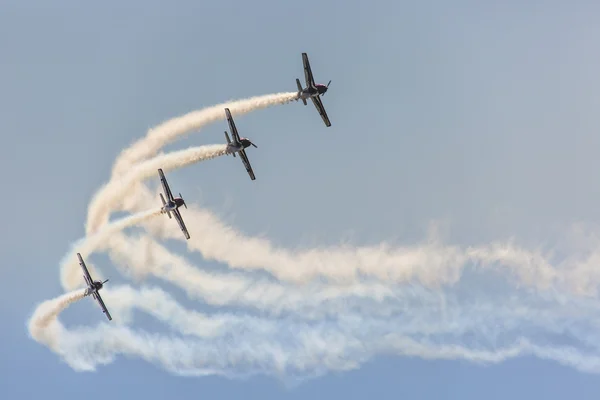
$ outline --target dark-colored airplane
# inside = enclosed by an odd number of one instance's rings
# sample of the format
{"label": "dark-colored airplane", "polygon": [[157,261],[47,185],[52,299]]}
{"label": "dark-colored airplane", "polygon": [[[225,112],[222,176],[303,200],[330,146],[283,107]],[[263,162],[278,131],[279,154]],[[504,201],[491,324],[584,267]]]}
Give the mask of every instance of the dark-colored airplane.
{"label": "dark-colored airplane", "polygon": [[76,253],[79,259],[79,262],[83,270],[84,274],[83,276],[88,286],[85,291],[84,296],[92,295],[95,300],[97,300],[102,310],[110,321],[112,318],[99,294],[99,290],[103,288],[104,283],[108,282],[108,279],[103,282],[97,281],[93,281],[85,264],[82,258],[80,253]]}
{"label": "dark-colored airplane", "polygon": [[302,88],[301,84],[299,79],[296,79],[298,90],[298,98],[302,100],[304,105],[308,105],[306,99],[310,98],[314,104],[327,127],[331,127],[331,123],[326,112],[320,97],[321,95],[325,95],[331,82],[331,79],[327,85],[315,83],[308,58],[307,53],[302,53],[302,57],[303,61],[306,84],[307,88]]}
{"label": "dark-colored airplane", "polygon": [[227,148],[226,153],[227,155],[232,154],[235,158],[235,152],[239,153],[241,159],[252,181],[256,179],[253,170],[246,154],[245,149],[251,145],[256,148],[258,147],[247,138],[240,138],[239,134],[236,127],[230,112],[229,108],[225,108],[225,111],[233,139],[233,143],[230,139],[226,130],[225,135],[227,142]]}
{"label": "dark-colored airplane", "polygon": [[169,201],[167,203],[161,192],[160,197],[163,205],[161,208],[161,213],[166,213],[171,220],[171,214],[172,212],[178,222],[180,227],[186,238],[186,239],[190,240],[190,236],[184,223],[181,215],[178,209],[182,204],[187,210],[187,206],[180,193],[179,192],[179,197],[173,197],[173,196],[163,172],[159,167],[158,171],[165,195]]}

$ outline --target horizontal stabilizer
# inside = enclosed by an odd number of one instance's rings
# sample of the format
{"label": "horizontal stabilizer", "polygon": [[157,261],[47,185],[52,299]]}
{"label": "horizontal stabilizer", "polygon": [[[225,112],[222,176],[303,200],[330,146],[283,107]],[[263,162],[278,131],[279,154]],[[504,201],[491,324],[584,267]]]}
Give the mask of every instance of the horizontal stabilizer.
{"label": "horizontal stabilizer", "polygon": [[162,194],[163,193],[159,193],[164,208],[164,213],[165,211],[170,219],[172,218],[169,210],[167,209],[166,208],[166,202]]}
{"label": "horizontal stabilizer", "polygon": [[[296,79],[296,81],[299,93],[298,92],[298,96],[300,96],[303,90],[299,79]],[[307,103],[306,99],[302,98],[301,99],[305,106]]]}
{"label": "horizontal stabilizer", "polygon": [[[228,131],[224,131],[228,146],[230,143],[231,145],[231,141],[229,136],[227,132]],[[235,159],[235,156],[236,158],[235,152],[233,152],[231,153]],[[228,155],[231,154],[229,153],[225,153]]]}

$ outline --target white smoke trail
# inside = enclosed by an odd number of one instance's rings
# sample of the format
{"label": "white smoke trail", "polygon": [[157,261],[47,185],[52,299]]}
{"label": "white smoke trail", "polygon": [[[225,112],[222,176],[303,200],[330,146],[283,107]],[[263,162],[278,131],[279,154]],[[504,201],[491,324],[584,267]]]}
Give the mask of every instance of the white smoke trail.
{"label": "white smoke trail", "polygon": [[[115,239],[110,246],[111,258],[144,274],[150,272],[180,287],[209,304],[248,307],[253,307],[272,316],[286,315],[284,320],[260,323],[256,328],[257,338],[244,329],[244,338],[233,339],[230,333],[215,338],[209,343],[178,339],[171,341],[159,336],[149,341],[147,336],[139,337],[130,331],[123,333],[133,343],[119,343],[125,354],[135,353],[131,346],[139,350],[137,355],[179,374],[216,374],[231,375],[261,372],[271,374],[317,374],[325,370],[355,368],[377,353],[413,355],[425,358],[460,358],[477,362],[497,362],[524,354],[532,354],[591,372],[599,372],[597,345],[590,354],[587,349],[598,338],[588,336],[600,327],[594,325],[573,333],[564,331],[600,316],[597,303],[587,304],[552,293],[541,293],[539,298],[515,300],[514,294],[499,295],[492,301],[480,295],[493,293],[482,287],[464,298],[462,305],[439,288],[434,292],[418,290],[410,276],[405,280],[410,286],[396,287],[383,276],[374,276],[375,282],[383,289],[379,292],[365,290],[358,285],[347,291],[325,283],[321,287],[283,286],[257,281],[245,281],[239,276],[227,277],[197,273],[180,258],[169,259],[170,253],[146,238],[136,241]],[[491,264],[506,263],[523,268],[531,264],[531,253],[512,247],[499,247],[491,250],[468,249],[484,268]],[[323,328],[299,324],[298,318],[305,320],[340,319],[331,325],[334,332],[323,332]],[[224,363],[206,349],[218,346],[236,361]],[[561,335],[575,335],[576,346],[551,346],[552,340],[562,341]],[[162,224],[158,231],[173,231],[168,237],[179,239],[178,227]],[[72,348],[71,355],[77,359],[88,351]],[[464,276],[460,275],[444,284],[459,285]],[[272,344],[271,351],[257,345],[259,341]],[[236,351],[236,347],[260,349],[252,352]],[[360,357],[350,342],[366,351]],[[102,345],[81,342],[83,349]],[[282,339],[283,333],[297,332],[292,338]],[[386,345],[377,345],[382,339],[395,338]],[[544,260],[543,264],[552,275],[554,269]],[[196,354],[204,361],[196,362],[189,354]],[[152,356],[150,349],[158,345],[157,355]],[[181,364],[181,354],[188,354],[186,362]],[[302,344],[289,349],[289,341]],[[342,333],[338,331],[340,324],[347,329]],[[399,318],[398,322],[390,323],[389,318]],[[527,281],[533,276],[529,272],[524,277]],[[188,327],[182,329],[182,333],[191,333]],[[186,211],[186,220],[194,207]],[[298,353],[299,360],[288,355]],[[135,199],[145,202],[137,193]],[[310,364],[305,357],[315,358]],[[307,336],[311,343],[302,342]],[[501,274],[509,269],[498,269]],[[139,349],[142,344],[149,349]],[[363,329],[365,334],[357,335]]]}
{"label": "white smoke trail", "polygon": [[[503,293],[491,294],[485,287],[476,303],[470,295],[465,297],[442,293],[445,302],[426,301],[440,298],[440,292],[417,292],[396,302],[410,304],[391,317],[378,317],[348,308],[343,312],[319,321],[307,321],[293,317],[278,319],[219,313],[211,317],[181,307],[159,290],[143,289],[137,293],[132,289],[118,288],[110,299],[111,303],[121,302],[149,313],[166,322],[186,337],[182,337],[136,332],[123,326],[103,323],[98,326],[68,331],[57,322],[56,329],[62,335],[55,350],[76,370],[93,370],[98,365],[110,363],[120,354],[139,357],[180,375],[198,375],[217,374],[229,376],[245,376],[259,373],[271,375],[316,376],[328,371],[354,369],[378,354],[398,354],[433,359],[463,359],[474,362],[495,363],[521,355],[531,354],[590,372],[600,372],[600,351],[597,333],[585,335],[598,327],[599,306],[596,302],[571,300],[560,302],[538,298],[534,307],[524,305],[529,294],[508,297]],[[551,345],[562,335],[568,335],[569,343]],[[466,283],[457,289],[475,292],[479,290]],[[580,310],[574,315],[571,310]]]}
{"label": "white smoke trail", "polygon": [[37,341],[44,344],[55,352],[59,352],[59,338],[64,332],[62,325],[57,322],[57,318],[58,314],[67,308],[70,304],[83,298],[86,289],[79,290],[64,294],[54,299],[48,300],[39,305],[31,317],[28,324],[30,335]]}
{"label": "white smoke trail", "polygon": [[[354,325],[345,335],[321,337],[314,329],[304,332],[299,327],[291,328],[289,320],[281,324],[285,332],[302,332],[327,347],[337,343],[336,354],[320,354],[307,344],[296,351],[319,358],[341,357],[344,361],[334,365],[315,363],[309,366],[303,361],[300,370],[295,360],[275,358],[273,354],[289,354],[290,350],[284,342],[268,356],[264,351],[234,356],[246,361],[225,365],[216,359],[206,363],[207,355],[193,343],[187,340],[176,344],[185,347],[185,352],[198,353],[206,362],[180,365],[178,360],[152,360],[179,374],[198,374],[217,373],[227,375],[260,371],[276,375],[290,369],[292,373],[314,373],[323,369],[341,369],[357,367],[372,356],[371,352],[357,358],[355,352],[338,349],[349,342],[369,347],[367,338],[358,338],[350,333],[373,325],[379,317],[391,317],[412,311],[413,319],[385,329],[384,337],[395,337],[399,342],[382,346],[372,353],[398,353],[428,358],[461,358],[473,361],[499,362],[522,354],[531,354],[556,361],[589,372],[600,372],[599,353],[597,346],[587,353],[597,338],[589,334],[599,329],[595,325],[572,332],[564,331],[600,316],[597,302],[587,307],[555,292],[541,292],[539,298],[521,299],[510,305],[508,299],[514,300],[514,295],[502,296],[492,305],[474,295],[464,297],[478,306],[468,314],[469,303],[448,308],[449,299],[443,294],[438,293],[439,306],[433,308],[421,291],[412,292],[405,287],[396,289],[386,273],[370,274],[383,288],[384,296],[362,290],[363,298],[353,302],[341,296],[359,297],[356,292],[342,291],[337,287],[329,287],[330,297],[314,295],[328,291],[328,286],[312,291],[303,285],[298,292],[286,287],[268,286],[261,282],[253,287],[243,280],[195,274],[178,259],[168,260],[171,256],[146,238],[142,238],[148,258],[123,261],[143,274],[150,271],[142,265],[153,265],[152,273],[181,287],[210,304],[252,306],[275,317],[284,309],[296,318],[319,318],[345,315],[350,309],[356,312]],[[474,262],[484,269],[500,264],[495,273],[515,273],[521,282],[532,284],[541,282],[540,288],[547,288],[559,272],[538,252],[530,252],[510,244],[465,249],[454,248],[460,256],[453,259],[465,263],[457,271]],[[196,227],[206,225],[223,240],[223,233],[235,232],[230,226],[215,230],[215,225],[189,215],[200,211],[192,207],[186,213],[186,220],[192,220]],[[180,239],[180,233],[172,226],[162,224],[149,231],[164,237]],[[415,272],[419,266],[427,269],[428,263],[411,267],[408,274],[401,274],[394,282],[409,282],[414,289]],[[459,274],[450,279],[434,282],[429,278],[421,280],[435,285],[460,283],[463,275]],[[564,341],[560,335],[574,335],[576,343],[570,346],[552,345],[553,340]],[[134,248],[136,257],[143,253],[139,244],[123,241],[118,243]],[[111,243],[111,258],[125,256],[125,248],[115,250],[115,245]],[[237,247],[241,241],[257,239],[234,236],[230,243]],[[267,240],[265,247],[282,260],[280,249],[274,249]],[[541,306],[537,304],[548,296],[557,304]],[[415,294],[412,301],[400,296],[400,292]],[[358,278],[367,276],[366,270],[348,277]],[[278,343],[276,336],[261,339],[270,343]],[[430,312],[434,317],[415,316],[415,313]],[[444,258],[442,252],[422,259]],[[305,283],[306,279],[287,279],[293,283]],[[477,337],[476,341],[464,340],[464,335]],[[246,341],[239,339],[244,348],[253,347]],[[143,203],[147,201],[137,193],[135,199]],[[369,335],[377,337],[376,330],[367,329]],[[291,300],[285,303],[282,293],[287,293]],[[342,279],[347,285],[359,279]],[[295,268],[303,268],[310,264],[297,264]],[[158,352],[164,356],[169,352],[165,349]],[[572,313],[574,309],[579,310],[577,317]],[[424,248],[415,252],[422,255]],[[369,301],[376,303],[367,308]],[[513,330],[508,335],[506,327]],[[312,271],[312,278],[319,275]],[[431,342],[432,335],[438,338]]]}
{"label": "white smoke trail", "polygon": [[[89,254],[99,250],[103,250],[107,240],[113,235],[120,231],[132,226],[137,225],[155,216],[160,215],[162,209],[156,208],[136,213],[136,214],[115,221],[105,226],[93,236],[82,238],[73,245],[72,249],[61,263],[61,280],[62,286],[68,290],[72,290],[82,284],[79,262],[76,256],[77,252],[81,253],[84,258]],[[98,273],[91,262],[86,261],[86,265],[91,275],[100,277]]]}
{"label": "white smoke trail", "polygon": [[[275,247],[270,241],[249,237],[226,225],[206,211],[190,206],[184,216],[188,225],[194,225],[194,234],[187,247],[239,271],[207,274],[148,238],[130,239],[116,229],[106,236],[108,216],[117,209],[134,210],[156,203],[141,181],[165,167],[165,158],[172,160],[175,169],[181,155],[164,155],[133,165],[173,138],[189,130],[187,123],[201,125],[205,116],[186,117],[161,127],[123,153],[113,171],[113,179],[91,204],[87,230],[103,235],[93,250],[105,249],[125,273],[139,279],[151,274],[181,288],[210,307],[206,315],[185,309],[159,289],[119,289],[104,293],[120,322],[127,320],[128,312],[135,307],[157,318],[183,337],[133,331],[125,326],[104,323],[90,328],[67,330],[55,317],[42,319],[44,307],[38,307],[30,325],[32,336],[58,353],[75,369],[89,370],[112,361],[121,354],[139,357],[181,375],[218,374],[236,376],[257,373],[314,376],[330,370],[354,369],[378,354],[397,354],[431,358],[460,358],[476,362],[497,362],[523,354],[532,354],[591,372],[600,372],[599,306],[597,299],[557,292],[554,288],[564,277],[541,252],[530,252],[511,244],[495,244],[466,249],[432,240],[416,246],[393,247],[386,245],[354,248],[347,246],[292,251]],[[181,240],[181,233],[175,224],[147,220],[141,223],[156,236]],[[63,263],[61,279],[65,288],[76,286],[77,264]],[[258,271],[268,271],[275,279],[255,278]],[[231,314],[210,306],[238,307]],[[538,288],[521,290],[515,283]],[[577,269],[583,274],[590,270],[588,266]],[[123,175],[125,184],[114,183]],[[217,114],[214,106],[214,119],[225,118]],[[476,265],[475,273],[468,266]]]}
{"label": "white smoke trail", "polygon": [[[422,284],[434,287],[447,283],[457,282],[465,268],[470,265],[480,265],[489,268],[511,269],[521,284],[527,284],[542,288],[551,287],[558,280],[557,271],[542,253],[528,251],[510,243],[493,243],[489,245],[462,249],[457,246],[444,245],[432,239],[418,245],[394,247],[384,243],[376,246],[355,247],[345,246],[292,251],[278,248],[264,238],[250,238],[233,228],[222,223],[214,214],[191,205],[185,212],[185,220],[195,227],[193,237],[186,241],[189,250],[200,252],[205,259],[225,263],[230,267],[245,270],[266,270],[279,280],[303,284],[312,280],[325,278],[343,285],[369,278],[382,279],[400,282],[415,280]],[[144,185],[135,185],[135,191],[130,192],[129,202],[122,204],[124,210],[134,212],[153,203],[156,197]],[[170,239],[183,240],[178,226],[157,221],[146,221],[142,225],[156,236]],[[232,252],[233,247],[238,251]]]}
{"label": "white smoke trail", "polygon": [[[277,104],[281,104],[291,101],[296,97],[296,93],[280,93],[227,103],[197,112],[191,113],[179,118],[164,123],[156,129],[149,132],[148,136],[124,152],[117,162],[113,171],[114,176],[121,175],[135,162],[155,153],[164,145],[178,136],[219,118],[224,118],[223,108],[229,107],[234,115],[243,113]],[[147,177],[152,169],[162,168],[168,170],[202,160],[212,158],[224,154],[225,145],[214,147],[206,146],[156,158],[140,166],[119,182],[114,189],[109,183],[96,199],[100,207],[110,208],[113,201],[134,184],[136,179]],[[109,225],[105,230],[98,233],[93,222],[88,232],[97,232],[93,237],[82,242],[78,252],[88,253],[99,248],[110,235],[157,213],[153,211],[146,215],[134,216]],[[77,285],[74,281],[76,266],[73,254],[62,263],[61,274],[61,280],[64,287],[71,287]],[[101,222],[96,225],[102,225],[108,223],[108,214],[102,214],[102,210],[94,213],[93,201],[91,215],[96,216]],[[35,318],[37,322],[34,326],[39,326],[39,318]],[[37,311],[44,311],[42,305]],[[94,270],[90,262],[89,269]]]}
{"label": "white smoke trail", "polygon": [[276,105],[285,104],[293,100],[297,100],[298,92],[284,92],[253,97],[251,98],[227,102],[201,109],[167,121],[149,130],[146,136],[135,143],[121,153],[115,162],[111,179],[126,174],[128,169],[139,161],[156,153],[164,146],[178,137],[193,130],[197,130],[212,122],[226,119],[224,108],[228,107],[234,116],[241,115],[257,110]]}
{"label": "white smoke trail", "polygon": [[[476,265],[481,268],[510,270],[520,283],[546,289],[560,282],[557,270],[541,252],[528,251],[509,242],[503,243],[499,242],[477,247],[461,248],[457,246],[445,245],[435,238],[429,238],[424,242],[410,246],[392,246],[385,243],[373,246],[335,246],[302,250],[290,250],[276,247],[266,238],[248,237],[233,227],[226,225],[213,214],[192,204],[185,212],[185,220],[195,227],[193,237],[185,242],[189,251],[199,251],[206,260],[213,260],[242,271],[262,270],[268,272],[281,281],[302,284],[315,280],[326,279],[331,283],[345,285],[370,279],[399,283],[411,281],[433,287],[458,281],[466,267]],[[162,224],[158,221],[146,221],[141,225],[153,235],[166,239],[183,240],[177,225]],[[133,212],[150,204],[156,196],[144,186],[139,186],[131,200],[125,206],[126,211]]]}
{"label": "white smoke trail", "polygon": [[[387,296],[344,292],[343,299],[327,281],[317,291],[305,290],[306,286],[292,287],[291,297],[304,303],[302,307],[281,307],[289,312],[280,318],[258,317],[244,317],[244,323],[225,318],[222,312],[199,318],[193,312],[168,303],[154,292],[155,302],[137,301],[138,306],[145,303],[146,310],[182,334],[198,337],[166,337],[160,334],[137,333],[125,327],[101,326],[88,329],[62,330],[59,352],[74,369],[93,369],[98,365],[112,362],[118,354],[137,356],[181,375],[219,374],[233,376],[260,373],[274,375],[314,376],[330,370],[344,370],[356,368],[377,354],[396,354],[432,358],[460,358],[476,362],[497,362],[524,354],[532,354],[591,372],[599,372],[596,320],[600,313],[597,302],[537,294],[494,291],[487,287],[474,286],[462,276],[438,290],[424,290],[412,282],[405,286],[397,286],[384,279],[375,281],[389,291]],[[262,307],[270,316],[278,316],[271,304],[276,298],[263,291],[265,302],[261,305],[253,293],[244,293],[233,301],[215,294],[214,286],[228,284],[232,281],[197,282],[191,275],[191,284],[207,284],[203,298],[213,297],[214,303]],[[193,320],[215,327],[208,336],[189,323]],[[333,296],[311,302],[310,296],[323,290],[334,289]],[[133,264],[145,272],[144,263],[151,260],[136,258]],[[135,243],[129,251],[137,256],[141,253]],[[108,244],[113,252],[113,242],[122,243],[114,235]],[[277,288],[276,283],[267,290],[285,291],[288,287]],[[564,342],[563,335],[570,337],[569,344],[552,344]],[[114,303],[124,301],[122,294]],[[136,299],[141,295],[135,294],[129,297]],[[381,312],[371,313],[377,307]],[[173,266],[181,263],[176,259]]]}
{"label": "white smoke trail", "polygon": [[[270,281],[264,278],[256,279],[240,274],[230,273],[206,272],[195,266],[185,259],[172,253],[161,244],[147,236],[137,238],[129,237],[123,234],[118,234],[111,237],[108,244],[111,261],[126,275],[138,281],[145,279],[150,275],[163,280],[183,289],[190,298],[197,299],[211,306],[232,306],[250,308],[275,316],[292,313],[300,314],[307,318],[314,319],[341,312],[351,299],[379,302],[390,296],[399,298],[389,285],[378,282],[360,283],[339,287],[318,283],[298,287]],[[364,304],[359,307],[373,315],[383,312],[378,307]],[[328,307],[318,307],[327,303]]]}
{"label": "white smoke trail", "polygon": [[133,196],[137,184],[146,179],[152,176],[158,177],[158,168],[162,168],[165,172],[200,162],[212,159],[225,154],[227,146],[226,144],[217,144],[189,148],[183,150],[161,155],[141,163],[131,168],[125,176],[112,179],[109,183],[105,184],[95,195],[88,208],[88,221],[86,225],[86,235],[89,235],[97,231],[103,225],[107,223],[111,211],[119,206],[128,191]]}
{"label": "white smoke trail", "polygon": [[[278,248],[267,239],[248,237],[234,228],[225,224],[213,214],[192,204],[185,212],[185,219],[195,227],[194,236],[185,242],[189,250],[200,252],[205,259],[218,261],[240,270],[262,270],[270,273],[279,280],[303,284],[314,280],[325,279],[345,285],[365,279],[376,279],[398,282],[416,281],[431,288],[458,281],[466,267],[471,266],[493,270],[509,270],[519,284],[545,289],[560,285],[563,289],[578,290],[582,283],[576,283],[567,272],[573,268],[567,268],[563,273],[553,266],[551,260],[539,250],[531,251],[515,245],[512,241],[491,243],[483,246],[462,248],[443,244],[433,236],[421,243],[408,246],[394,246],[384,243],[373,246],[334,246],[301,250],[290,250]],[[138,185],[122,208],[127,211],[134,212],[153,203],[156,196],[143,185]],[[159,221],[147,221],[141,224],[154,235],[168,239],[183,240],[177,225],[164,224]]]}

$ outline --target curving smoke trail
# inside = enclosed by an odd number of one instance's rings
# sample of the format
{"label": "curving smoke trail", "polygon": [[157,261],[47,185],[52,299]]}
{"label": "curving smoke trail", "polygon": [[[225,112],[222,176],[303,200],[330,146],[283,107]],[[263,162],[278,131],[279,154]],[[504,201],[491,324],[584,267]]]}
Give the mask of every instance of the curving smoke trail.
{"label": "curving smoke trail", "polygon": [[[107,241],[110,237],[123,230],[129,227],[140,224],[145,221],[161,214],[161,208],[156,208],[148,210],[139,212],[135,214],[115,221],[105,226],[94,235],[87,237],[81,239],[72,245],[73,251],[69,251],[61,263],[60,269],[62,286],[68,290],[72,290],[82,284],[79,262],[76,256],[77,251],[85,257],[92,252],[104,250]],[[87,262],[86,265],[91,275],[101,277],[98,273],[91,262]]]}
{"label": "curving smoke trail", "polygon": [[[161,148],[177,138],[193,130],[197,130],[210,123],[226,118],[223,108],[228,107],[234,116],[276,105],[285,104],[297,99],[297,92],[285,92],[283,93],[271,94],[240,100],[227,102],[192,112],[167,121],[150,130],[145,137],[141,139],[122,152],[117,159],[113,168],[111,180],[97,193],[89,208],[86,226],[86,235],[93,234],[103,224],[107,222],[108,216],[106,209],[110,201],[123,194],[128,183],[143,179],[148,176],[142,175],[138,176],[130,170],[140,161],[157,153]],[[154,165],[165,163],[164,169],[169,169],[163,159],[159,156],[148,161],[149,164]],[[178,165],[174,165],[169,168],[179,168],[190,163]],[[116,189],[114,196],[111,192],[113,187],[120,187],[125,189]]]}
{"label": "curving smoke trail", "polygon": [[[208,341],[139,337],[132,330],[123,335],[128,339],[120,344],[124,354],[134,354],[140,340],[150,349],[156,346],[161,357],[149,357],[149,350],[139,350],[137,355],[179,374],[220,374],[232,376],[256,373],[306,375],[320,374],[329,370],[355,368],[376,354],[402,354],[427,358],[461,358],[476,362],[497,362],[529,353],[589,372],[598,372],[600,351],[596,344],[600,311],[597,301],[543,290],[548,285],[534,280],[544,276],[553,279],[560,275],[558,269],[542,256],[508,244],[466,249],[451,247],[458,254],[469,254],[446,261],[420,284],[415,282],[416,270],[429,268],[428,260],[444,260],[445,251],[426,254],[436,248],[403,248],[410,254],[420,254],[422,264],[411,264],[407,274],[394,271],[391,264],[379,272],[348,274],[349,279],[320,281],[299,280],[271,281],[252,277],[253,267],[244,274],[222,274],[202,272],[149,237],[144,236],[136,239],[113,237],[109,251],[112,260],[140,280],[149,273],[183,289],[192,298],[213,306],[241,307],[247,315],[258,314],[257,325],[244,324],[243,334],[236,336],[233,329]],[[192,205],[184,217],[196,227],[203,225],[221,241],[223,233],[241,235],[230,227],[219,230],[211,223],[219,219],[198,220],[197,213],[203,213]],[[148,232],[159,237],[181,240],[177,226],[144,222]],[[444,268],[462,272],[475,262],[482,274],[479,286],[472,287],[467,273],[444,274]],[[151,201],[151,191],[145,189],[136,193],[131,210]],[[539,287],[539,293],[522,292],[511,287],[515,277],[517,282]],[[274,248],[267,242],[267,248],[278,261],[294,260],[293,251],[287,258],[280,255],[287,250]],[[84,342],[69,354],[87,354],[88,346],[103,347],[102,343]],[[231,361],[225,362],[212,351],[216,345]],[[236,246],[243,240],[256,244],[256,239],[234,236]],[[351,260],[337,259],[339,269]],[[496,287],[503,279],[506,286],[500,293]],[[176,324],[170,326],[187,335],[190,327],[180,330]],[[357,254],[356,249],[345,249],[348,257]],[[294,261],[297,269],[311,266]],[[316,269],[320,277],[329,269]],[[389,281],[389,273],[401,278]],[[215,321],[220,321],[221,313],[215,313]],[[184,363],[177,357],[188,354]],[[378,261],[386,260],[381,254]],[[310,261],[319,262],[318,256]]]}
{"label": "curving smoke trail", "polygon": [[127,173],[129,168],[144,158],[154,155],[163,147],[178,137],[218,120],[225,120],[224,108],[228,107],[234,116],[241,115],[254,111],[276,105],[285,104],[298,98],[298,92],[284,92],[282,93],[270,94],[234,101],[230,101],[198,110],[169,120],[149,130],[146,136],[135,143],[121,153],[115,162],[111,179]]}
{"label": "curving smoke trail", "polygon": [[44,344],[55,352],[59,352],[59,338],[64,334],[64,330],[62,326],[57,320],[57,316],[68,307],[72,303],[81,299],[84,297],[85,289],[81,289],[73,292],[67,293],[54,299],[48,300],[40,304],[36,309],[29,321],[28,326],[30,335],[37,341]]}
{"label": "curving smoke trail", "polygon": [[126,175],[113,179],[102,187],[95,195],[88,208],[88,222],[86,227],[87,235],[96,232],[107,222],[111,211],[119,207],[124,198],[130,191],[129,196],[134,195],[136,186],[145,179],[158,176],[157,169],[162,168],[165,172],[225,155],[227,144],[217,144],[196,147],[191,147],[187,149],[157,156],[132,167]]}
{"label": "curving smoke trail", "polygon": [[[139,357],[179,375],[199,375],[216,374],[234,377],[260,374],[303,377],[320,375],[328,371],[354,369],[378,354],[392,354],[434,359],[462,359],[474,362],[495,363],[522,355],[533,355],[558,362],[588,372],[600,372],[600,351],[597,331],[600,312],[597,302],[587,301],[562,301],[528,297],[532,294],[522,293],[506,297],[506,293],[486,294],[485,287],[475,303],[472,296],[479,290],[464,283],[439,292],[416,289],[411,291],[409,286],[396,288],[397,298],[391,297],[378,303],[378,307],[397,310],[389,315],[371,315],[366,310],[343,307],[341,312],[330,314],[327,318],[311,319],[298,312],[278,318],[270,316],[220,312],[210,315],[183,308],[167,294],[158,289],[119,287],[106,300],[123,315],[138,309],[169,325],[174,334],[169,337],[131,329],[124,326],[102,323],[93,327],[67,330],[55,320],[55,331],[60,333],[59,347],[52,347],[76,370],[93,370],[99,365],[112,363],[118,355]],[[332,312],[330,303],[318,304]]]}
{"label": "curving smoke trail", "polygon": [[[137,281],[141,281],[151,276],[162,280],[182,289],[193,300],[201,301],[210,306],[218,306],[239,307],[273,316],[292,315],[300,315],[304,318],[316,319],[342,312],[350,299],[357,303],[371,300],[382,301],[389,297],[398,298],[390,286],[379,282],[358,283],[339,287],[317,282],[299,287],[294,285],[273,282],[264,278],[252,278],[242,274],[213,272],[204,271],[179,255],[174,254],[160,243],[148,236],[132,237],[122,234],[118,234],[112,237],[108,245],[110,258],[114,265],[118,267],[123,274]],[[362,308],[369,311],[370,315],[381,315],[382,310],[372,304],[363,304]],[[318,307],[326,303],[328,307]]]}
{"label": "curving smoke trail", "polygon": [[[266,271],[279,281],[297,284],[326,279],[329,283],[343,285],[367,279],[374,279],[397,283],[414,282],[431,287],[457,282],[466,267],[475,265],[494,271],[506,271],[511,273],[520,284],[531,285],[543,289],[565,283],[565,279],[542,252],[528,250],[509,242],[498,242],[476,247],[463,248],[444,244],[432,236],[418,245],[395,246],[384,243],[373,246],[333,246],[318,248],[291,250],[277,247],[265,238],[249,237],[233,227],[225,224],[215,215],[192,204],[185,212],[184,218],[194,227],[194,234],[190,240],[185,240],[188,250],[201,253],[204,259],[217,261],[241,272]],[[142,225],[152,235],[165,239],[182,240],[182,236],[176,225],[154,221],[144,221]],[[129,213],[149,206],[157,197],[147,188],[140,185],[124,208]]]}
{"label": "curving smoke trail", "polygon": [[[187,225],[195,227],[191,239],[186,242],[188,250],[201,253],[204,258],[226,264],[219,272],[197,267],[160,244],[157,239],[183,240],[178,226],[166,220],[143,218],[134,221],[145,229],[145,234],[130,238],[121,231],[131,224],[120,221],[108,223],[110,212],[144,210],[155,204],[156,196],[142,183],[160,168],[168,170],[196,162],[207,154],[206,146],[162,155],[143,161],[169,141],[212,120],[224,118],[223,109],[227,105],[235,114],[260,108],[254,99],[240,101],[240,110],[230,103],[212,107],[164,123],[120,155],[113,170],[113,177],[91,202],[86,232],[97,232],[82,242],[87,252],[105,250],[123,275],[139,281],[152,276],[183,290],[191,300],[203,303],[205,314],[185,308],[161,289],[118,287],[103,290],[103,297],[116,320],[124,325],[103,323],[89,328],[66,329],[56,317],[75,297],[72,293],[39,306],[29,322],[31,336],[62,356],[74,369],[89,370],[114,361],[118,355],[132,355],[180,375],[206,375],[245,376],[258,373],[280,376],[316,376],[331,370],[352,370],[378,354],[393,354],[432,358],[458,358],[476,362],[497,362],[528,353],[590,372],[600,372],[600,304],[595,293],[600,275],[590,267],[600,256],[592,250],[587,259],[579,253],[558,264],[539,251],[530,251],[510,242],[467,248],[445,245],[434,238],[413,246],[343,246],[298,250],[281,249],[265,239],[250,237],[227,225],[212,214],[192,205],[182,213]],[[134,322],[135,308],[166,324],[170,335],[129,329]],[[61,280],[66,290],[81,285],[79,266],[67,257],[62,263]],[[285,100],[285,94],[260,97],[267,103]]]}
{"label": "curving smoke trail", "polygon": [[[500,362],[508,358],[529,354],[549,359],[589,372],[599,372],[598,322],[600,311],[597,301],[545,292],[520,291],[509,285],[498,290],[498,278],[486,279],[486,270],[482,269],[478,286],[462,275],[435,288],[426,288],[410,279],[395,283],[374,275],[366,282],[347,282],[342,286],[334,282],[322,281],[311,285],[259,279],[249,274],[231,274],[203,273],[145,236],[136,240],[116,232],[105,244],[114,262],[139,280],[150,273],[182,288],[194,298],[212,306],[237,307],[234,314],[216,310],[205,316],[185,309],[159,290],[123,291],[107,298],[121,321],[130,308],[138,308],[158,319],[183,336],[167,336],[136,331],[126,327],[103,324],[92,328],[68,330],[58,324],[55,330],[61,332],[61,346],[55,350],[75,369],[89,370],[114,361],[118,355],[136,356],[180,375],[218,374],[232,377],[255,374],[307,376],[319,375],[331,370],[346,370],[356,368],[378,354],[393,354],[432,358],[459,358],[475,362]],[[499,269],[502,280],[510,277],[509,269]],[[512,255],[503,260],[515,260]]]}

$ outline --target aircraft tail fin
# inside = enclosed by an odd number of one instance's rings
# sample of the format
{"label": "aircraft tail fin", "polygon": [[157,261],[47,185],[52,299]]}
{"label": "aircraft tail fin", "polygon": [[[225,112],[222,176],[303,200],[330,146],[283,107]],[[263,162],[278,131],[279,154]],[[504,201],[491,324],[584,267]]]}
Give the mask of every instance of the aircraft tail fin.
{"label": "aircraft tail fin", "polygon": [[[166,206],[166,202],[162,194],[163,193],[159,193],[163,206]],[[165,211],[170,219],[172,218],[169,210],[165,209]]]}
{"label": "aircraft tail fin", "polygon": [[[296,78],[297,88],[298,86],[299,96],[302,91],[302,87],[299,79]],[[300,99],[303,101],[304,105],[307,105],[307,103],[306,99],[302,98]]]}
{"label": "aircraft tail fin", "polygon": [[[231,141],[229,136],[227,132],[228,131],[224,131],[228,146],[230,143],[231,145]],[[235,152],[233,152],[231,153],[235,159],[235,156],[236,158]],[[231,154],[229,153],[225,153],[228,155]]]}

